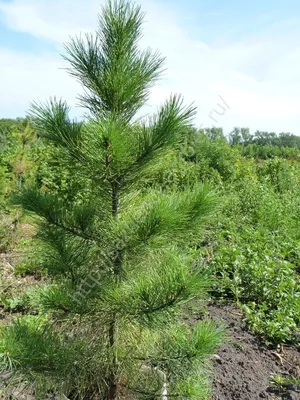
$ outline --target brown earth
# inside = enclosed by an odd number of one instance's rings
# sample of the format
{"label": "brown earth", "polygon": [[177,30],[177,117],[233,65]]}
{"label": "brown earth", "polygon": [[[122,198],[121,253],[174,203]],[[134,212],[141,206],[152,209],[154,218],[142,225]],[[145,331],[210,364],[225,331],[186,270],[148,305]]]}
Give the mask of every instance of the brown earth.
{"label": "brown earth", "polygon": [[208,304],[208,315],[211,319],[222,321],[227,327],[229,337],[229,341],[221,347],[213,359],[214,368],[213,395],[212,400],[258,400],[262,399],[273,400],[277,399],[294,400],[300,400],[300,385],[287,385],[283,388],[279,388],[274,384],[272,384],[270,379],[272,375],[279,375],[286,378],[289,376],[296,378],[300,378],[300,351],[292,346],[282,346],[279,350],[275,348],[269,348],[261,341],[249,332],[243,318],[241,311],[232,305],[224,305]]}

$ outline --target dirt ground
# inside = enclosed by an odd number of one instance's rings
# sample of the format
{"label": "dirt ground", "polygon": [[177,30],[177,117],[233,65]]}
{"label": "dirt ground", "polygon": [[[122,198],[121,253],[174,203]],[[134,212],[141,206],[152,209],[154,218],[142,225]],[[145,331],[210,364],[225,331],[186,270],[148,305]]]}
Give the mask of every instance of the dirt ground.
{"label": "dirt ground", "polygon": [[214,375],[213,388],[214,394],[212,400],[249,400],[264,399],[271,400],[275,399],[300,400],[300,385],[288,385],[283,388],[279,388],[270,381],[272,374],[279,375],[285,378],[289,376],[296,378],[300,378],[300,351],[292,346],[284,346],[279,352],[275,349],[269,348],[258,339],[249,333],[243,320],[243,316],[240,310],[231,305],[224,305],[208,304],[208,316],[215,320],[223,321],[227,327],[229,336],[229,341],[221,347],[217,353],[213,358],[214,370]]}

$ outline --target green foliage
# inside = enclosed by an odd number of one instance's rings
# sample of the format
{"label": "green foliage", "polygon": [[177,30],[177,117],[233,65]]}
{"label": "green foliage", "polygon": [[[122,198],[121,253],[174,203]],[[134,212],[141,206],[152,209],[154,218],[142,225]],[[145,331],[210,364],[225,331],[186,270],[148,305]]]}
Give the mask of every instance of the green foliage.
{"label": "green foliage", "polygon": [[296,340],[296,334],[300,319],[299,309],[300,289],[300,284],[295,274],[295,268],[293,265],[283,261],[275,260],[268,256],[263,260],[261,253],[245,249],[238,250],[235,248],[225,248],[220,250],[220,255],[214,258],[214,262],[217,268],[220,281],[219,293],[223,292],[225,296],[234,296],[238,302],[244,304],[242,307],[246,314],[250,325],[256,333],[268,340],[277,343],[281,343],[287,341]]}
{"label": "green foliage", "polygon": [[300,143],[299,136],[288,133],[281,133],[278,135],[273,132],[267,132],[257,131],[253,134],[250,133],[248,128],[236,128],[229,134],[229,142],[240,151],[243,156],[261,159],[267,159],[277,157],[292,159],[299,159],[300,153]]}
{"label": "green foliage", "polygon": [[285,377],[284,377],[280,375],[273,374],[270,379],[270,382],[274,384],[279,388],[282,390],[284,390],[290,388],[290,387],[296,385],[294,386],[300,385],[300,378],[289,375]]}
{"label": "green foliage", "polygon": [[29,307],[28,306],[27,298],[25,297],[8,297],[6,298],[1,296],[1,301],[4,307],[5,311],[14,312],[12,313],[17,312],[15,313],[27,311]]}
{"label": "green foliage", "polygon": [[257,174],[260,181],[264,183],[268,183],[278,192],[282,193],[292,191],[298,186],[299,182],[299,164],[286,161],[286,160],[275,157],[274,159],[268,160],[266,162],[257,165]]}
{"label": "green foliage", "polygon": [[275,157],[280,157],[288,159],[294,159],[299,160],[300,153],[298,148],[290,147],[283,147],[271,145],[265,145],[249,143],[251,144],[244,144],[246,145],[236,146],[236,147],[240,152],[243,156],[258,159],[271,159]]}
{"label": "green foliage", "polygon": [[78,79],[88,92],[81,98],[83,106],[87,107],[99,117],[105,118],[113,114],[128,121],[132,118],[148,98],[150,88],[160,75],[163,59],[158,52],[153,53],[149,50],[141,51],[138,46],[143,20],[143,15],[139,7],[129,3],[115,2],[108,2],[105,10],[98,19],[99,27],[95,37],[87,34],[84,39],[75,37],[65,48],[67,53],[66,58],[71,64],[70,74]]}
{"label": "green foliage", "polygon": [[146,184],[164,189],[165,190],[176,188],[183,189],[187,187],[196,184],[200,181],[210,182],[215,185],[222,185],[224,181],[231,181],[235,179],[238,172],[238,167],[241,162],[241,158],[238,151],[230,146],[220,129],[213,129],[197,130],[194,128],[187,128],[183,140],[174,150],[167,153],[162,160],[153,167],[150,174],[146,178]]}
{"label": "green foliage", "polygon": [[[231,186],[216,226],[217,230],[212,238],[214,247],[210,265],[214,268],[218,282],[215,286],[215,295],[224,297],[236,299],[245,312],[248,321],[253,330],[267,341],[278,343],[298,340],[300,316],[299,312],[300,284],[297,272],[299,261],[299,219],[298,186],[283,187],[278,191],[278,177],[279,171],[271,169],[271,174],[263,176],[263,183],[258,180],[238,182]],[[259,166],[257,179],[261,179],[261,168],[268,172],[271,165],[265,164]],[[293,166],[286,165],[288,175],[293,171]],[[267,177],[276,176],[276,179],[264,179]]]}
{"label": "green foliage", "polygon": [[241,128],[235,127],[229,135],[229,141],[234,145],[241,144],[245,145],[252,144],[256,144],[262,146],[269,145],[275,147],[286,147],[291,148],[300,149],[300,143],[299,136],[290,133],[286,133],[282,132],[278,135],[274,132],[257,131],[253,134],[250,134],[249,128]]}
{"label": "green foliage", "polygon": [[186,160],[195,161],[201,166],[203,171],[211,171],[210,173],[217,171],[222,179],[226,181],[234,178],[236,168],[236,164],[238,160],[238,152],[231,148],[226,139],[221,132],[215,133],[214,135],[208,130],[200,130],[199,132],[195,132],[190,141],[189,146],[189,152],[186,156]]}
{"label": "green foliage", "polygon": [[[14,248],[14,251],[22,256],[14,264],[14,275],[23,277],[27,276],[33,276],[39,278],[43,275],[45,275],[45,268],[43,267],[45,256],[44,252],[39,252],[35,238],[28,237],[30,238],[23,238],[19,239]],[[31,231],[29,235],[32,235]]]}
{"label": "green foliage", "polygon": [[[6,327],[2,328],[0,343],[0,350],[2,358],[11,369],[17,368],[20,374],[25,373],[28,379],[27,384],[38,381],[40,383],[36,390],[36,394],[38,398],[45,398],[48,391],[54,389],[61,393],[69,391],[75,388],[80,392],[82,387],[86,381],[93,382],[95,387],[90,390],[91,396],[97,385],[96,379],[101,383],[101,377],[104,370],[95,369],[96,365],[94,365],[95,357],[89,350],[82,341],[69,334],[67,341],[62,325],[54,336],[51,323],[44,317],[27,316],[21,318],[15,322],[13,326],[9,328]],[[64,382],[58,380],[57,376],[65,376]],[[88,364],[90,368],[86,368]]]}
{"label": "green foliage", "polygon": [[16,213],[12,214],[7,213],[9,212],[3,211],[1,213],[1,209],[0,208],[0,213],[1,217],[0,222],[0,253],[5,253],[10,249],[12,248],[17,239],[18,235],[17,226],[18,216]]}

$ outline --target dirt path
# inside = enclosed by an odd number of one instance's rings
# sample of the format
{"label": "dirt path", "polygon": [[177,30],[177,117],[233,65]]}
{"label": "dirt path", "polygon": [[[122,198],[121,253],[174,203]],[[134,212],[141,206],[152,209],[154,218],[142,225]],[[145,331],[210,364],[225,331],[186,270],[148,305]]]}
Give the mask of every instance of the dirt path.
{"label": "dirt path", "polygon": [[256,338],[248,332],[241,313],[238,309],[231,305],[224,305],[220,306],[211,304],[208,307],[208,313],[209,317],[215,320],[220,320],[226,323],[230,337],[229,342],[222,346],[218,352],[214,357],[214,366],[215,376],[213,384],[214,392],[213,400],[249,400],[264,399],[271,400],[275,399],[300,400],[300,385],[288,385],[282,390],[270,383],[270,378],[273,373],[284,377],[292,376],[300,379],[300,352],[294,347],[284,346],[283,352],[277,353],[276,349],[269,349]]}

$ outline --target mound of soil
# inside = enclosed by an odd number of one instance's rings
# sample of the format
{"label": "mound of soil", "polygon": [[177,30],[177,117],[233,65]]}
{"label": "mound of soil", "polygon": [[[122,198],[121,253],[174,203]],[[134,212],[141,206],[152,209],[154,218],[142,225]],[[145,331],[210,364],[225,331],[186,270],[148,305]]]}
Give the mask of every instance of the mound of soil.
{"label": "mound of soil", "polygon": [[242,312],[232,305],[224,305],[208,304],[208,316],[214,320],[222,321],[227,327],[229,336],[229,341],[220,348],[217,354],[213,357],[214,371],[214,377],[213,386],[214,394],[212,400],[258,400],[262,399],[273,400],[277,399],[296,400],[300,400],[300,385],[287,385],[283,388],[279,388],[270,381],[272,374],[284,377],[292,376],[295,378],[300,378],[300,352],[294,346],[283,346],[280,351],[269,348],[249,332],[243,318]]}

